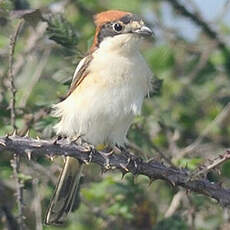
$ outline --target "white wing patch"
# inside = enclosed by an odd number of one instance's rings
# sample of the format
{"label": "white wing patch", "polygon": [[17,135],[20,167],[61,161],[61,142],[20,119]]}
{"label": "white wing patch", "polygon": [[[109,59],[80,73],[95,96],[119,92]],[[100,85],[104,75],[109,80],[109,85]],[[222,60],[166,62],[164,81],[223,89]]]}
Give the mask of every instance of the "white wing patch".
{"label": "white wing patch", "polygon": [[79,63],[76,68],[73,76],[72,81],[73,82],[78,74],[79,71],[82,67],[83,66],[86,59],[86,57],[82,59]]}

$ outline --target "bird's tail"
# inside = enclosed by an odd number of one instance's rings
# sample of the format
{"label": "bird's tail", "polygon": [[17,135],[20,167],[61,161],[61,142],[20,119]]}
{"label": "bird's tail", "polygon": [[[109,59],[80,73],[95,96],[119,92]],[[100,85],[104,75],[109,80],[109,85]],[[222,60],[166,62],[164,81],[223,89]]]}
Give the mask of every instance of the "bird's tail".
{"label": "bird's tail", "polygon": [[61,173],[59,177],[59,180],[49,206],[45,219],[45,224],[62,224],[68,214],[71,210],[73,206],[75,199],[77,193],[78,193],[82,169],[84,164],[80,163],[77,159],[71,157],[67,157],[65,164]]}

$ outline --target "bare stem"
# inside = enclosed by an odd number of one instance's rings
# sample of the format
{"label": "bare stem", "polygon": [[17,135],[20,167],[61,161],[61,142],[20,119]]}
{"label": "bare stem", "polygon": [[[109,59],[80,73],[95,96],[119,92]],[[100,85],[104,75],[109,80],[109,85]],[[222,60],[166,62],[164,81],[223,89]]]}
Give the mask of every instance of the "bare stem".
{"label": "bare stem", "polygon": [[[10,80],[10,84],[11,98],[10,102],[11,116],[11,125],[14,131],[16,132],[17,128],[16,123],[16,111],[15,107],[16,99],[16,92],[17,92],[14,81],[13,66],[13,60],[15,49],[17,38],[20,30],[25,21],[21,20],[20,20],[13,35],[10,37],[9,58],[9,67],[8,76]],[[25,229],[23,213],[23,185],[20,180],[19,176],[20,160],[19,155],[15,154],[11,162],[11,165],[13,169],[13,173],[16,181],[17,192],[16,197],[17,195],[18,215],[19,230],[23,230]]]}
{"label": "bare stem", "polygon": [[10,80],[11,102],[10,100],[11,118],[11,125],[15,131],[17,129],[15,120],[16,116],[15,104],[16,100],[15,98],[17,90],[16,89],[14,81],[13,68],[13,58],[15,50],[16,43],[19,32],[24,22],[25,21],[20,20],[18,24],[15,32],[10,38],[9,61],[9,65],[8,76]]}
{"label": "bare stem", "polygon": [[13,169],[13,172],[16,183],[16,191],[17,200],[18,212],[18,224],[19,230],[25,230],[24,220],[23,211],[24,206],[23,201],[23,184],[22,184],[18,175],[19,173],[20,164],[20,160],[19,155],[15,154],[12,160],[11,161],[11,165]]}

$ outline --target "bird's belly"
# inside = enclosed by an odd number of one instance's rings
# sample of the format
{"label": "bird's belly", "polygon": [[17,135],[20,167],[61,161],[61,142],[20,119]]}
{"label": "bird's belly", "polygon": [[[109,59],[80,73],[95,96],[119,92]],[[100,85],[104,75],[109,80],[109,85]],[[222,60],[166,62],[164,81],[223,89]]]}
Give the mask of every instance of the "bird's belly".
{"label": "bird's belly", "polygon": [[[140,113],[142,102],[143,102],[144,94],[139,94],[129,85],[118,86],[106,87],[103,82],[98,84],[95,82],[84,82],[64,101],[56,105],[56,115],[61,117],[61,121],[56,126],[57,133],[69,136],[76,136],[80,135],[87,141],[95,145],[106,143],[122,145],[124,143],[126,134],[134,116],[136,114]],[[86,86],[86,84],[90,84],[93,83],[93,87]]]}

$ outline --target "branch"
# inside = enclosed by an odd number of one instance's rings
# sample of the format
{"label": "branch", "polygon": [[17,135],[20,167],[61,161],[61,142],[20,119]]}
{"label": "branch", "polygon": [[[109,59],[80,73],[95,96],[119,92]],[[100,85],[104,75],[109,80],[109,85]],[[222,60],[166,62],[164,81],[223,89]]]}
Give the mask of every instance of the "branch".
{"label": "branch", "polygon": [[17,128],[15,122],[16,115],[15,108],[15,98],[17,90],[16,89],[14,81],[13,68],[13,58],[15,50],[16,43],[19,32],[24,22],[21,20],[20,20],[17,26],[15,33],[10,37],[9,58],[9,65],[8,76],[10,80],[11,102],[10,100],[11,116],[11,125],[15,131]]}
{"label": "branch", "polygon": [[221,39],[216,31],[210,27],[208,23],[197,13],[193,13],[191,12],[183,5],[177,0],[164,0],[167,1],[173,6],[176,11],[180,12],[180,14],[190,19],[196,24],[200,27],[201,27],[208,37],[215,41],[220,50],[224,53],[226,57],[226,61],[225,66],[228,71],[229,69],[229,64],[230,52],[226,44]]}
{"label": "branch", "polygon": [[226,44],[222,41],[220,39],[217,32],[212,29],[201,17],[200,15],[196,13],[192,13],[184,6],[177,0],[165,0],[167,1],[174,7],[176,11],[180,12],[180,14],[186,17],[191,19],[194,23],[201,27],[206,34],[212,39],[216,40],[217,43],[220,49],[227,50]]}
{"label": "branch", "polygon": [[[230,207],[230,189],[226,189],[217,184],[211,182],[204,178],[191,180],[191,175],[188,170],[176,168],[168,167],[161,163],[153,160],[145,162],[140,158],[130,153],[126,152],[122,154],[108,154],[106,155],[95,150],[96,149],[81,146],[74,143],[69,143],[66,139],[56,140],[46,140],[34,139],[27,137],[21,137],[14,135],[12,136],[0,137],[0,151],[7,151],[21,155],[27,154],[28,158],[39,156],[45,156],[52,158],[55,156],[69,156],[74,157],[86,163],[92,162],[102,167],[103,170],[115,169],[119,169],[124,175],[129,172],[135,175],[144,175],[149,177],[150,181],[160,179],[168,182],[174,186],[180,186],[190,191],[193,191],[215,199],[223,206]],[[227,151],[224,155],[226,159],[230,159],[230,151]]]}
{"label": "branch", "polygon": [[[13,59],[15,51],[16,42],[20,31],[25,21],[21,20],[20,20],[14,33],[10,38],[9,57],[9,65],[8,76],[10,80],[10,86],[11,98],[10,102],[11,116],[11,125],[13,129],[16,133],[17,126],[16,125],[16,109],[15,107],[16,101],[15,97],[17,92],[14,81],[13,66]],[[17,197],[18,211],[18,218],[19,230],[25,229],[24,219],[23,214],[23,185],[18,175],[20,171],[19,172],[20,164],[20,160],[18,155],[14,153],[14,157],[11,161],[11,165],[13,169],[14,178],[15,178],[17,187],[17,191],[16,195]]]}

